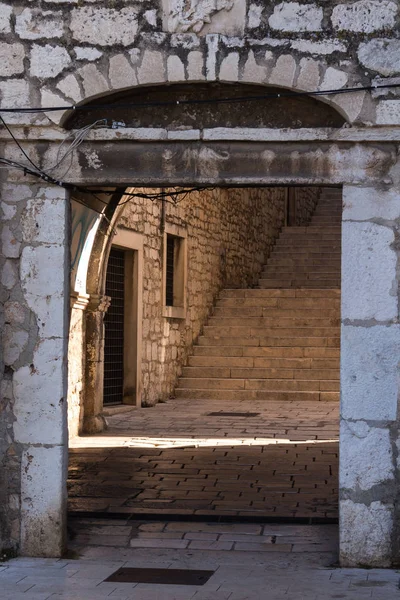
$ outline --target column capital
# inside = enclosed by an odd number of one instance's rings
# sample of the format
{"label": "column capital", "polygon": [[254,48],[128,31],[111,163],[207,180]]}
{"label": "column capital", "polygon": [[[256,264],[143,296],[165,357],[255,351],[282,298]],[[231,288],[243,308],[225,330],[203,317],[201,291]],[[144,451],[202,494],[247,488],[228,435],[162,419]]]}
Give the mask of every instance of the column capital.
{"label": "column capital", "polygon": [[91,294],[90,297],[87,308],[91,312],[97,312],[106,313],[111,303],[111,297],[107,296],[108,295]]}
{"label": "column capital", "polygon": [[83,311],[87,308],[89,303],[90,297],[88,294],[85,294],[77,292],[71,292],[70,297],[70,305],[72,309],[82,310]]}

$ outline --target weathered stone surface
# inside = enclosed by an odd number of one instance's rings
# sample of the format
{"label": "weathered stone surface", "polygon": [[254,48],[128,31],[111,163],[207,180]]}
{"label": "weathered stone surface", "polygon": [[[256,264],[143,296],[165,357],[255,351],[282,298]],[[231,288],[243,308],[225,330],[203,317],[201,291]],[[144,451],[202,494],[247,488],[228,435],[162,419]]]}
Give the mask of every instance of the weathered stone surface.
{"label": "weathered stone surface", "polygon": [[377,108],[377,116],[376,120],[377,124],[382,125],[400,125],[400,100],[386,100],[380,102]]}
{"label": "weathered stone surface", "polygon": [[372,502],[368,505],[355,503],[351,500],[341,500],[340,505],[340,555],[341,565],[345,567],[363,567],[367,566],[385,567],[389,566],[391,561],[391,534],[393,526],[393,507],[378,501]]}
{"label": "weathered stone surface", "polygon": [[348,81],[348,74],[345,72],[340,70],[333,67],[328,67],[324,75],[323,80],[320,86],[320,90],[336,90],[345,87]]}
{"label": "weathered stone surface", "polygon": [[11,32],[11,23],[12,7],[3,3],[0,3],[0,33],[7,33]]}
{"label": "weathered stone surface", "polygon": [[196,34],[192,33],[184,33],[180,34],[172,34],[170,38],[170,42],[172,47],[181,47],[188,50],[199,47],[200,43],[200,38]]}
{"label": "weathered stone surface", "polygon": [[341,380],[342,402],[342,416],[347,419],[364,419],[378,421],[396,420],[399,388],[398,358],[400,354],[400,328],[397,324],[390,326],[358,327],[343,325],[342,330],[342,367]]}
{"label": "weathered stone surface", "polygon": [[24,72],[24,66],[23,62],[25,55],[25,51],[23,45],[18,43],[12,44],[1,42],[0,45],[0,77],[9,77],[13,75],[19,74]]}
{"label": "weathered stone surface", "polygon": [[364,421],[350,421],[342,420],[340,432],[341,446],[341,458],[340,487],[351,490],[359,488],[364,491],[369,490],[375,486],[394,479],[393,457],[389,430],[370,426]]}
{"label": "weathered stone surface", "polygon": [[[65,99],[61,97],[58,93],[56,94],[47,88],[43,88],[41,91],[41,106],[48,108],[56,108],[61,107],[66,105]],[[59,111],[55,111],[47,112],[46,115],[50,121],[58,124],[65,112],[63,109]]]}
{"label": "weathered stone surface", "polygon": [[164,64],[164,58],[161,52],[146,50],[143,55],[143,58],[140,66],[138,69],[138,80],[140,84],[162,82],[166,80]]}
{"label": "weathered stone surface", "polygon": [[4,225],[1,238],[2,244],[2,255],[7,258],[18,258],[20,254],[21,243],[16,239],[15,235],[8,225]]}
{"label": "weathered stone surface", "polygon": [[96,61],[99,58],[104,54],[96,48],[84,47],[75,47],[74,49],[77,61],[78,60]]}
{"label": "weathered stone surface", "polygon": [[185,71],[184,66],[179,56],[173,55],[168,57],[167,62],[167,75],[168,81],[174,82],[185,81]]}
{"label": "weathered stone surface", "polygon": [[15,205],[9,204],[5,202],[3,202],[2,201],[1,208],[3,215],[2,217],[4,221],[11,220],[15,215],[17,211],[17,207]]}
{"label": "weathered stone surface", "polygon": [[329,96],[331,101],[333,99],[335,107],[338,109],[342,109],[340,111],[350,123],[356,122],[358,120],[362,110],[366,96],[366,92],[357,92],[349,94],[341,94],[333,96]]}
{"label": "weathered stone surface", "polygon": [[322,9],[315,4],[301,4],[297,2],[282,2],[274,7],[274,11],[269,20],[269,24],[272,29],[287,32],[310,31],[319,31],[322,27],[322,23],[323,13]]}
{"label": "weathered stone surface", "polygon": [[302,58],[300,62],[300,72],[295,86],[302,90],[311,91],[317,90],[319,85],[320,78],[319,63],[311,58]]}
{"label": "weathered stone surface", "polygon": [[218,0],[218,2],[211,2],[208,0],[192,0],[189,7],[180,0],[162,0],[163,12],[163,26],[165,31],[181,33],[192,31],[200,35],[205,35],[209,33],[221,33],[227,35],[236,35],[243,34],[246,14],[246,4],[240,0]]}
{"label": "weathered stone surface", "polygon": [[291,55],[281,55],[278,59],[269,79],[270,85],[275,84],[279,86],[288,87],[292,87],[296,69],[296,63],[294,59]]}
{"label": "weathered stone surface", "polygon": [[49,39],[50,38],[61,38],[64,32],[63,16],[61,11],[40,11],[40,9],[35,9],[25,8],[16,18],[16,23],[15,28],[16,32],[22,39],[35,40],[41,38]]}
{"label": "weathered stone surface", "polygon": [[201,81],[205,79],[204,68],[204,57],[201,51],[191,51],[188,55],[188,63],[187,67],[188,71],[188,80],[193,81]]}
{"label": "weathered stone surface", "polygon": [[104,77],[94,64],[88,64],[83,67],[77,71],[78,75],[82,78],[82,83],[86,98],[99,95],[109,90],[109,85]]}
{"label": "weathered stone surface", "polygon": [[254,53],[253,51],[250,51],[246,62],[244,68],[242,80],[247,82],[262,83],[266,80],[268,72],[267,68],[263,65],[257,64]]}
{"label": "weathered stone surface", "polygon": [[304,53],[316,55],[327,55],[331,54],[335,52],[340,52],[342,53],[347,51],[347,45],[340,41],[335,39],[331,40],[327,40],[314,42],[309,40],[293,40],[291,43],[291,49]]}
{"label": "weathered stone surface", "polygon": [[360,44],[358,52],[358,57],[360,61],[365,67],[382,75],[387,76],[395,75],[400,73],[400,40],[392,39],[376,39]]}
{"label": "weathered stone surface", "polygon": [[[31,365],[22,367],[15,371],[13,382],[16,420],[14,424],[14,431],[15,439],[22,443],[60,444],[65,440],[65,431],[62,425],[62,418],[66,401],[65,392],[65,364],[64,355],[65,351],[64,340],[60,339],[42,340],[35,349]],[[25,397],[29,393],[30,402],[26,404]]]}
{"label": "weathered stone surface", "polygon": [[237,81],[239,77],[239,54],[236,52],[231,52],[226,56],[222,62],[220,67],[219,78],[220,81]]}
{"label": "weathered stone surface", "polygon": [[206,79],[209,81],[214,81],[217,76],[217,56],[219,45],[219,35],[210,34],[206,36],[207,49],[206,64]]}
{"label": "weathered stone surface", "polygon": [[[343,225],[342,241],[342,253],[346,258],[342,265],[342,319],[357,320],[376,319],[378,322],[397,318],[398,312],[398,307],[396,273],[397,257],[396,253],[392,246],[394,239],[394,232],[389,228],[369,222],[362,223],[345,221]],[[384,270],[382,264],[386,265]]]}
{"label": "weathered stone surface", "polygon": [[263,10],[263,7],[259,5],[253,4],[251,4],[249,8],[248,15],[248,28],[250,29],[254,29],[259,27],[261,23],[261,19]]}
{"label": "weathered stone surface", "polygon": [[76,78],[73,74],[68,75],[57,84],[57,89],[61,91],[66,97],[77,103],[82,100],[82,96],[80,87]]}
{"label": "weathered stone surface", "polygon": [[83,43],[104,46],[119,45],[128,46],[134,42],[138,28],[137,15],[138,9],[134,6],[118,9],[87,6],[88,7],[77,8],[72,11],[71,22],[71,30],[74,39]]}
{"label": "weathered stone surface", "polygon": [[9,301],[4,304],[4,314],[5,322],[13,324],[20,324],[24,323],[26,316],[27,311],[21,303],[13,301]]}
{"label": "weathered stone surface", "polygon": [[334,7],[332,14],[332,24],[335,29],[340,30],[345,30],[354,32],[369,33],[387,28],[391,28],[395,25],[395,21],[398,10],[398,6],[395,2],[387,0],[362,0],[349,4],[341,4]]}
{"label": "weathered stone surface", "polygon": [[154,26],[152,27],[156,27],[157,23],[157,11],[154,9],[150,10],[148,10],[144,12],[144,15],[143,15],[148,24]]}
{"label": "weathered stone surface", "polygon": [[6,365],[13,365],[20,357],[20,356],[25,349],[29,338],[28,332],[22,329],[6,324],[3,329],[2,335],[2,339],[4,350],[4,361]]}
{"label": "weathered stone surface", "polygon": [[65,249],[61,246],[42,246],[32,247],[26,246],[22,252],[20,272],[23,283],[23,292],[28,305],[35,314],[42,337],[62,337],[64,333],[64,323],[60,317],[63,313],[65,305],[64,284],[65,274],[62,269],[55,269],[53,264],[64,264],[65,256]]}
{"label": "weathered stone surface", "polygon": [[359,187],[359,188],[344,186],[343,191],[343,220],[356,221],[366,221],[374,219],[381,219],[393,221],[400,218],[400,190],[392,189],[387,191],[379,189]]}
{"label": "weathered stone surface", "polygon": [[113,89],[117,90],[131,87],[137,85],[137,77],[134,69],[124,54],[119,54],[110,58],[109,67],[109,78]]}
{"label": "weathered stone surface", "polygon": [[4,263],[1,275],[1,282],[5,289],[12,289],[15,285],[17,281],[18,277],[17,270],[16,266],[14,262],[10,260],[6,260]]}
{"label": "weathered stone surface", "polygon": [[44,46],[33,44],[31,52],[30,71],[31,75],[42,79],[55,77],[65,69],[71,63],[71,59],[66,49],[61,46],[53,46],[48,44]]}
{"label": "weathered stone surface", "polygon": [[27,201],[21,224],[25,242],[45,243],[46,245],[62,243],[65,235],[65,224],[59,219],[60,205],[60,194],[58,188],[51,188],[39,189],[34,198]]}
{"label": "weathered stone surface", "polygon": [[64,550],[64,544],[66,533],[65,511],[67,493],[65,484],[66,454],[64,446],[46,447],[35,447],[31,446],[23,452],[21,468],[21,504],[22,522],[21,537],[22,543],[21,552],[27,556],[37,556],[50,557],[61,556]]}

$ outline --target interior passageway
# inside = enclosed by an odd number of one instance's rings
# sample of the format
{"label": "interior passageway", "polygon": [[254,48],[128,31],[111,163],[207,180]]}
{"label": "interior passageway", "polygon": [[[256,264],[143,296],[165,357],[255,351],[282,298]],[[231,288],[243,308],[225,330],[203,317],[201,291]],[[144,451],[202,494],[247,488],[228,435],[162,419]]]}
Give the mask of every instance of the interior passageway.
{"label": "interior passageway", "polygon": [[184,370],[172,399],[149,409],[140,411],[123,408],[108,418],[109,430],[98,435],[76,438],[71,445],[69,508],[72,513],[93,513],[174,516],[299,519],[329,520],[337,518],[339,361],[340,343],[340,264],[341,190],[324,189],[309,226],[284,227],[264,269],[256,289],[223,290]]}

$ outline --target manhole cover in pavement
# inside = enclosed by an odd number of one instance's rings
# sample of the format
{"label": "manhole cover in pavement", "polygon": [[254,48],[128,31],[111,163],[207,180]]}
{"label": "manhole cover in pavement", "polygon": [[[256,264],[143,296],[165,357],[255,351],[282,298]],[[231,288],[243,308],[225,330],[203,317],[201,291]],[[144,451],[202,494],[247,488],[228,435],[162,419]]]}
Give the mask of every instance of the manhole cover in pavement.
{"label": "manhole cover in pavement", "polygon": [[140,568],[120,568],[110,576],[103,581],[108,582],[131,583],[165,584],[182,585],[195,585],[200,586],[205,584],[215,572],[213,571],[204,570],[174,569]]}
{"label": "manhole cover in pavement", "polygon": [[231,417],[241,417],[239,418],[255,417],[260,415],[260,413],[244,412],[212,412],[207,414],[207,416]]}

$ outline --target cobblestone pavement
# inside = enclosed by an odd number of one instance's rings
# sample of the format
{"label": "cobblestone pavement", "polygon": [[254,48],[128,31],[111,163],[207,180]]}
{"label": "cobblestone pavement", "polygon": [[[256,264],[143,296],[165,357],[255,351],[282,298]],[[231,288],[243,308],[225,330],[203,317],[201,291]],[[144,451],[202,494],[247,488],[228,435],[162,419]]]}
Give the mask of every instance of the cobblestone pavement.
{"label": "cobblestone pavement", "polygon": [[[99,435],[76,438],[71,444],[69,487],[69,509],[72,513],[93,512],[140,515],[179,515],[248,517],[321,518],[337,518],[338,436],[338,407],[336,403],[295,401],[273,402],[249,401],[223,402],[174,399],[151,408],[117,413],[109,418],[109,430]],[[222,416],[228,411],[234,415]]]}
{"label": "cobblestone pavement", "polygon": [[[1,600],[8,600],[179,600],[368,600],[395,600],[400,594],[398,587],[400,573],[393,570],[336,569],[337,526],[311,526],[161,522],[134,522],[130,519],[71,519],[71,532],[74,538],[70,543],[70,554],[77,558],[60,560],[20,558],[0,565]],[[108,577],[120,567],[210,570],[214,572],[203,586],[104,582]]]}

